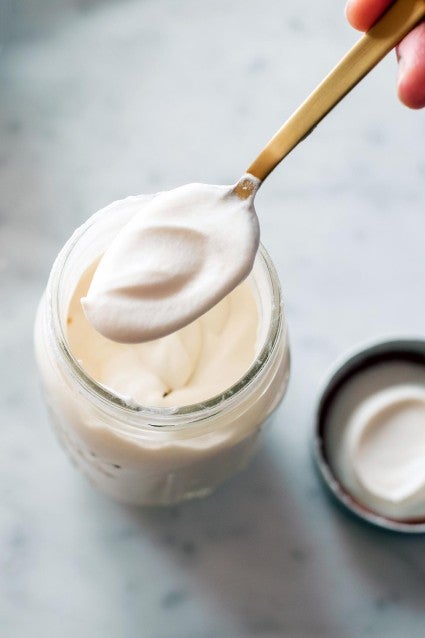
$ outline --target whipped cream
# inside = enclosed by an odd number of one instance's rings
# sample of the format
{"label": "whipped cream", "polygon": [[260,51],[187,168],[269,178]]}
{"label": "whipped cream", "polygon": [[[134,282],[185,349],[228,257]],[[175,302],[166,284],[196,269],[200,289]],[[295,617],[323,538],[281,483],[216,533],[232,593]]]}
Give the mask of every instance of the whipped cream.
{"label": "whipped cream", "polygon": [[338,478],[347,490],[373,511],[397,519],[406,519],[425,515],[425,369],[422,365],[406,362],[376,364],[369,369],[356,375],[342,387],[334,401],[329,416],[326,443],[329,461]]}
{"label": "whipped cream", "polygon": [[201,402],[219,394],[229,388],[245,374],[255,360],[259,335],[259,315],[253,285],[250,277],[204,315],[178,331],[148,343],[132,344],[120,343],[107,339],[94,329],[83,313],[79,299],[86,294],[96,269],[96,261],[82,276],[72,296],[68,311],[67,324],[67,339],[72,353],[87,374],[127,402],[156,407],[167,406],[177,407]]}
{"label": "whipped cream", "polygon": [[[200,184],[190,184],[149,197],[141,197],[139,207],[105,251],[97,267],[86,295],[81,300],[85,315],[96,331],[111,340],[122,343],[141,343],[158,339],[172,333],[189,324],[208,311],[240,284],[252,270],[259,243],[259,226],[253,203],[259,181],[251,176],[244,176],[245,192],[241,195],[236,186],[215,186]],[[135,198],[114,203],[118,209],[130,206],[135,210]]]}
{"label": "whipped cream", "polygon": [[384,390],[364,403],[353,416],[349,426],[349,452],[353,460],[353,468],[358,480],[369,493],[390,503],[401,504],[417,498],[421,499],[425,507],[425,390],[412,385],[403,385],[398,387]]}
{"label": "whipped cream", "polygon": [[[36,356],[46,400],[55,431],[76,466],[101,490],[120,501],[136,504],[169,504],[211,493],[219,484],[244,467],[255,452],[265,431],[263,424],[285,394],[289,373],[288,340],[277,277],[271,262],[264,250],[258,251],[252,272],[246,280],[208,313],[173,335],[143,344],[121,344],[104,338],[87,322],[78,299],[86,294],[95,265],[119,232],[149,197],[137,196],[108,206],[95,214],[75,232],[58,255],[37,313],[35,336]],[[88,383],[84,375],[78,373],[68,353],[79,360],[84,369],[112,389],[117,387],[118,400],[106,397],[97,385]],[[203,404],[201,397],[219,392],[221,401]],[[233,392],[226,392],[238,376],[244,378]],[[172,406],[200,402],[199,406],[179,409]],[[224,397],[219,391],[227,385]],[[68,348],[63,347],[64,336]]]}

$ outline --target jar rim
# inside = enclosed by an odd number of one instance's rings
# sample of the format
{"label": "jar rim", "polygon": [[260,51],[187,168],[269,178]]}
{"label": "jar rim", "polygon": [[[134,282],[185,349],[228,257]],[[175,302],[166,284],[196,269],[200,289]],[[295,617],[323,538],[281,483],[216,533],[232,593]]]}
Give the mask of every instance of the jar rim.
{"label": "jar rim", "polygon": [[169,417],[173,420],[198,421],[233,405],[236,399],[243,396],[259,376],[275,350],[284,325],[283,318],[283,304],[280,284],[276,270],[266,249],[260,244],[258,254],[265,266],[271,289],[271,309],[269,326],[260,351],[246,373],[226,390],[206,400],[177,407],[166,407],[144,406],[114,392],[91,377],[82,367],[72,353],[66,337],[60,311],[60,290],[67,261],[81,238],[96,222],[100,211],[92,216],[75,231],[59,253],[53,265],[49,279],[47,297],[50,321],[61,357],[74,378],[91,396],[105,405],[121,411],[128,418],[129,416],[158,421],[152,427],[170,426]]}

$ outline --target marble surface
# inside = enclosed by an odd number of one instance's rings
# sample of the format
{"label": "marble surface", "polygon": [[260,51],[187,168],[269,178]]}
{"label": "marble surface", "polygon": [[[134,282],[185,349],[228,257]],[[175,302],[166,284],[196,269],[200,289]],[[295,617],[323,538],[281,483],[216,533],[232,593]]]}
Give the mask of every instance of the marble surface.
{"label": "marble surface", "polygon": [[32,351],[32,319],[54,256],[73,229],[97,208],[123,195],[169,188],[190,181],[225,183],[235,180],[275,129],[357,37],[344,21],[342,3],[238,0],[148,0],[142,1],[36,0],[26,3],[3,0],[1,5],[0,102],[0,388],[0,635],[4,638],[35,636],[110,638],[246,638],[250,636],[304,638],[423,637],[425,619],[425,539],[393,535],[368,527],[335,507],[319,484],[310,459],[312,416],[320,383],[336,356],[361,340],[392,334],[424,335],[424,113],[411,112],[399,105],[394,92],[395,62],[391,55],[275,172],[257,198],[263,240],[278,267],[284,290],[291,335],[293,366],[289,395],[275,416],[266,444],[249,469],[206,500],[163,510],[139,510],[118,505],[94,491],[72,468],[53,437],[39,393]]}

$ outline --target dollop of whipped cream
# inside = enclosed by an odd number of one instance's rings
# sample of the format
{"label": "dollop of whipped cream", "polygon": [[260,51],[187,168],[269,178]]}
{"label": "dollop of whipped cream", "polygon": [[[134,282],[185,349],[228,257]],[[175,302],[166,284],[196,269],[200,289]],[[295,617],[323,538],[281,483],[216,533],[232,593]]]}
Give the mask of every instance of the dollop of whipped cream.
{"label": "dollop of whipped cream", "polygon": [[[259,225],[253,202],[260,181],[248,174],[237,183],[245,185],[242,189],[231,186],[217,186],[194,183],[154,195],[150,198],[140,198],[140,208],[116,236],[103,255],[96,269],[86,296],[81,299],[84,312],[91,325],[101,334],[111,340],[123,343],[140,343],[154,340],[172,333],[189,324],[213,307],[247,277],[252,269],[259,244]],[[119,203],[126,207],[126,199]]]}
{"label": "dollop of whipped cream", "polygon": [[357,500],[374,512],[399,520],[421,517],[425,516],[425,367],[421,364],[408,361],[389,361],[375,364],[356,374],[343,385],[333,401],[328,417],[325,442],[329,462],[339,481]]}
{"label": "dollop of whipped cream", "polygon": [[386,389],[364,402],[354,414],[348,425],[347,450],[352,460],[354,472],[359,482],[367,492],[387,502],[401,505],[415,499],[419,499],[425,507],[425,390],[413,385],[402,385],[398,387]]}

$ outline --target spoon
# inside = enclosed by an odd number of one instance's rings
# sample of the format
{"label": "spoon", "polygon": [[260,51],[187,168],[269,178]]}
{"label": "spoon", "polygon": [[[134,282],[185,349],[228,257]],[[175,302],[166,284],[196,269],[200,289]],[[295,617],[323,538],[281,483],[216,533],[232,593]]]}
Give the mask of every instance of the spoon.
{"label": "spoon", "polygon": [[[261,184],[274,169],[294,148],[297,144],[308,136],[316,126],[351,90],[361,80],[382,60],[425,15],[425,0],[397,0],[369,30],[357,42],[275,134],[247,170],[246,173],[258,179]],[[258,190],[258,183],[254,185],[245,174],[236,185],[235,192],[242,199],[248,198],[254,189]]]}
{"label": "spoon", "polygon": [[354,46],[272,138],[235,186],[214,186],[191,184],[151,196],[141,196],[116,202],[109,207],[131,218],[116,236],[100,260],[86,296],[81,301],[88,320],[97,331],[112,340],[127,343],[139,343],[163,337],[189,324],[214,306],[247,277],[252,270],[259,243],[259,227],[254,205],[254,199],[259,186],[279,163],[325,116],[425,15],[425,0],[397,0],[380,19]]}

